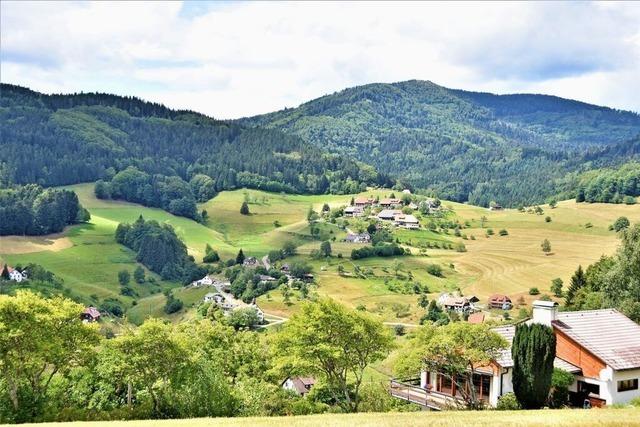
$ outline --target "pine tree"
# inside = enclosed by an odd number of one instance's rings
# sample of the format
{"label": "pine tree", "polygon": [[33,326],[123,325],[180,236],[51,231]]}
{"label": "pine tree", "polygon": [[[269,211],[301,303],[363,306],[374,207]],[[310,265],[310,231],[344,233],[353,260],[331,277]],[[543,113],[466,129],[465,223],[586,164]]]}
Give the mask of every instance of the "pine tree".
{"label": "pine tree", "polygon": [[241,205],[240,212],[243,215],[249,215],[249,213],[250,213],[248,204],[245,200]]}
{"label": "pine tree", "polygon": [[4,264],[4,266],[1,273],[0,274],[0,278],[4,280],[9,280],[10,278],[9,272],[7,264]]}
{"label": "pine tree", "polygon": [[586,284],[586,278],[583,270],[580,264],[579,267],[571,278],[569,288],[566,293],[565,302],[565,306],[570,306],[574,304],[574,299],[578,291],[583,288]]}
{"label": "pine tree", "polygon": [[244,260],[245,260],[245,256],[242,250],[243,249],[240,249],[237,255],[236,260],[236,264],[243,264]]}
{"label": "pine tree", "polygon": [[556,346],[556,339],[552,329],[546,325],[538,324],[518,324],[516,328],[511,351],[514,364],[512,381],[514,392],[521,406],[526,409],[537,409],[543,407],[548,400],[553,370],[553,362],[555,358]]}

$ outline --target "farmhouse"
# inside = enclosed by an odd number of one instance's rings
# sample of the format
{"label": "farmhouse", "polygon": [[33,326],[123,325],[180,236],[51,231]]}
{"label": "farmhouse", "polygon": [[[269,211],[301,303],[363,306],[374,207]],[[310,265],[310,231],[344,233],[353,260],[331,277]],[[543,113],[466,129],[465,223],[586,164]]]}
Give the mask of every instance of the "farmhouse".
{"label": "farmhouse", "polygon": [[488,303],[488,307],[494,309],[498,309],[509,310],[513,307],[511,299],[508,296],[500,294],[494,294],[489,297]]}
{"label": "farmhouse", "polygon": [[368,232],[364,232],[359,234],[354,234],[350,233],[346,236],[345,241],[345,242],[352,243],[368,243],[371,241],[371,237]]}
{"label": "farmhouse", "polygon": [[247,257],[243,262],[243,266],[253,268],[259,267],[260,263],[257,258],[253,257]]}
{"label": "farmhouse", "polygon": [[271,276],[267,275],[260,274],[259,277],[259,281],[263,283],[272,282],[277,281],[277,279]]}
{"label": "farmhouse", "polygon": [[27,274],[26,270],[22,271],[22,272],[9,266],[6,266],[7,272],[9,276],[9,280],[11,281],[20,282],[27,280]]}
{"label": "farmhouse", "polygon": [[362,207],[358,206],[349,206],[344,209],[344,216],[349,217],[359,217],[363,215],[364,214],[364,210]]}
{"label": "farmhouse", "polygon": [[[558,312],[557,303],[548,301],[534,301],[533,306],[533,317],[529,322],[545,324],[552,328],[556,337],[556,358],[553,365],[574,375],[574,382],[569,388],[572,405],[582,406],[587,402],[591,407],[625,403],[640,396],[639,382],[640,378],[640,326],[616,310],[608,309],[567,312]],[[407,381],[391,380],[391,395],[435,409],[441,409],[458,401],[455,383],[448,377],[440,373],[423,371],[418,379]],[[511,349],[507,347],[488,366],[476,368],[477,376],[473,381],[477,394],[489,406],[495,407],[500,396],[513,390],[512,378],[513,368]],[[492,329],[511,343],[515,334],[515,326],[511,325]]]}
{"label": "farmhouse", "polygon": [[394,218],[394,223],[398,226],[404,228],[411,229],[415,229],[419,228],[419,222],[417,218],[413,215],[398,214]]}
{"label": "farmhouse", "polygon": [[379,213],[378,213],[377,217],[379,220],[388,221],[392,221],[398,215],[402,214],[401,211],[393,209],[384,209]]}
{"label": "farmhouse", "polygon": [[442,304],[443,308],[447,310],[451,310],[460,313],[469,312],[472,308],[472,306],[468,299],[464,297],[448,297],[442,300]]}
{"label": "farmhouse", "polygon": [[101,315],[98,309],[94,307],[88,307],[83,310],[83,311],[80,316],[83,322],[90,323],[88,322],[93,322],[98,321]]}
{"label": "farmhouse", "polygon": [[290,390],[296,393],[297,395],[302,396],[306,395],[316,383],[316,379],[312,377],[288,377],[282,384],[282,388],[286,390]]}
{"label": "farmhouse", "polygon": [[394,198],[387,198],[380,200],[379,205],[384,208],[394,208],[399,207],[402,205],[402,201],[400,199]]}
{"label": "farmhouse", "polygon": [[198,280],[192,282],[192,286],[196,287],[201,286],[210,286],[214,284],[215,279],[214,279],[208,275],[207,275],[202,278]]}
{"label": "farmhouse", "polygon": [[359,197],[354,199],[354,206],[359,207],[364,207],[373,205],[374,201],[372,198],[367,198]]}

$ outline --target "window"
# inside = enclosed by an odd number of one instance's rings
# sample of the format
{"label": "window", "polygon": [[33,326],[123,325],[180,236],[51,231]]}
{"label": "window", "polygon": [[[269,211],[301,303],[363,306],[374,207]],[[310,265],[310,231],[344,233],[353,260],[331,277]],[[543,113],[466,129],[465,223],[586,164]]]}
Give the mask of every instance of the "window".
{"label": "window", "polygon": [[453,385],[451,379],[447,376],[440,374],[439,377],[438,389],[436,390],[442,393],[452,395],[453,391]]}
{"label": "window", "polygon": [[618,381],[617,386],[617,391],[620,392],[632,390],[637,390],[638,388],[638,380],[637,378],[635,379],[631,379]]}
{"label": "window", "polygon": [[578,381],[578,388],[579,392],[584,392],[582,393],[588,394],[590,393],[599,396],[600,392],[600,386],[596,384],[593,384],[582,381]]}

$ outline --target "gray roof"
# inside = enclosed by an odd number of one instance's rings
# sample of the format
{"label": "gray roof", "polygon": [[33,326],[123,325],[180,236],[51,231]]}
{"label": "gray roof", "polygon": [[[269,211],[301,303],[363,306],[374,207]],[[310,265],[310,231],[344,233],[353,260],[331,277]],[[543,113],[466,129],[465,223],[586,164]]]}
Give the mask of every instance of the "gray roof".
{"label": "gray roof", "polygon": [[[558,313],[557,320],[553,322],[555,328],[569,337],[615,370],[620,370],[640,368],[640,326],[615,309],[601,309]],[[493,328],[493,330],[501,335],[511,344],[515,331],[515,325]],[[502,351],[496,359],[497,363],[504,367],[513,367],[510,348]],[[575,372],[578,368],[561,359],[556,358],[554,365],[570,372]]]}
{"label": "gray roof", "polygon": [[640,326],[615,309],[593,310],[558,313],[557,320],[553,322],[556,329],[568,336],[615,370],[631,369],[640,367]]}

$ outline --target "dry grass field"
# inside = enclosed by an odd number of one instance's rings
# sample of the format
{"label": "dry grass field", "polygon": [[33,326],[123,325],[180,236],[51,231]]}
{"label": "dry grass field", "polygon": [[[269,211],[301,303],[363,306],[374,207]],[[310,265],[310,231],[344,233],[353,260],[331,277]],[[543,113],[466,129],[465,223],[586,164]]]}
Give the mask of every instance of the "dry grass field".
{"label": "dry grass field", "polygon": [[514,411],[458,411],[391,413],[331,414],[284,417],[215,418],[173,420],[157,420],[65,423],[24,424],[29,427],[184,427],[233,427],[240,426],[263,427],[311,427],[320,426],[343,427],[419,427],[423,426],[444,427],[460,427],[465,426],[486,427],[507,426],[530,427],[546,426],[615,427],[640,426],[640,409],[625,408],[627,409],[557,410]]}

